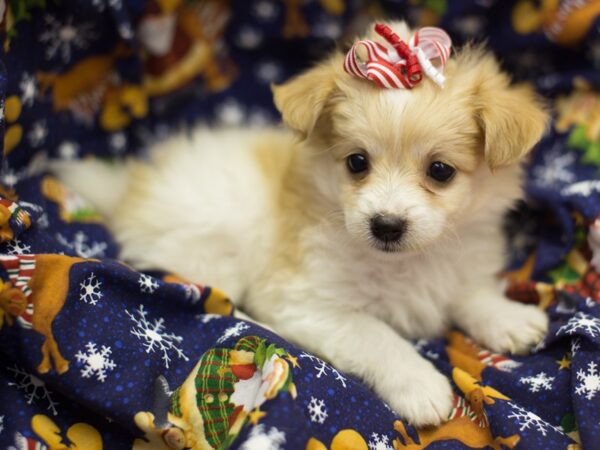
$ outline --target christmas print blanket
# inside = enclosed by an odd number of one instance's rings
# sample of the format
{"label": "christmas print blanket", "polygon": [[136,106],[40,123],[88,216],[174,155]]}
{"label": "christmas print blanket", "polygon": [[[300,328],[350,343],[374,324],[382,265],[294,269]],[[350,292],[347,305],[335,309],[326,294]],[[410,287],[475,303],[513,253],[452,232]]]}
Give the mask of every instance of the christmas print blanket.
{"label": "christmas print blanket", "polygon": [[[123,449],[362,450],[441,449],[600,449],[600,94],[600,1],[414,0],[410,1],[290,0],[0,0],[0,83],[2,146],[0,203],[0,449]],[[284,80],[357,32],[371,17],[402,16],[417,26],[436,24],[448,30],[455,43],[485,39],[517,81],[533,83],[554,108],[554,120],[527,166],[527,200],[506,218],[511,263],[505,272],[507,295],[517,301],[534,303],[548,313],[552,323],[547,337],[527,356],[494,354],[455,329],[445,339],[414,342],[415,347],[454,383],[454,407],[447,422],[436,428],[414,429],[358,380],[260,327],[236,318],[227,297],[215,287],[162,272],[139,272],[118,259],[118,248],[99,215],[44,170],[48,157],[70,159],[92,155],[115,158],[141,149],[184,125],[200,120],[224,126],[243,123],[253,126],[278,120],[267,85]]]}

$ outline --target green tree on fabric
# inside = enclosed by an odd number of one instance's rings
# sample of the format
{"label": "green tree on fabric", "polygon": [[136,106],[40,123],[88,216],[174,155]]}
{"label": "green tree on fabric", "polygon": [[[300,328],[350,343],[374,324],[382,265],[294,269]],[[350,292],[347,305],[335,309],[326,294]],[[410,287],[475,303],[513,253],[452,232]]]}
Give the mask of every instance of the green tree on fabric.
{"label": "green tree on fabric", "polygon": [[574,126],[569,136],[567,145],[572,148],[582,151],[583,155],[581,159],[583,163],[594,165],[600,170],[600,140],[596,139],[590,139],[588,135],[588,127],[581,124]]}

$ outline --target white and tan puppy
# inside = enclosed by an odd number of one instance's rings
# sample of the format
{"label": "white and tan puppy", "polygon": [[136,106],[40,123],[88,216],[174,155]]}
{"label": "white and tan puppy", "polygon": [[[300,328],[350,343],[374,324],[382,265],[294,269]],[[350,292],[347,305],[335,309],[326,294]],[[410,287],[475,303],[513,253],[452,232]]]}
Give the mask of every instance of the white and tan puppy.
{"label": "white and tan puppy", "polygon": [[[402,416],[416,425],[436,424],[445,419],[451,408],[451,388],[447,379],[417,353],[407,339],[440,337],[454,324],[494,351],[525,352],[545,334],[548,319],[540,310],[507,300],[496,277],[503,264],[502,214],[521,196],[521,160],[544,132],[546,116],[530,88],[511,86],[493,58],[478,48],[465,48],[448,62],[443,90],[427,79],[413,90],[383,89],[345,73],[341,53],[273,90],[275,101],[289,129],[215,130],[197,129],[157,145],[149,162],[131,161],[118,172],[97,162],[80,162],[61,168],[61,177],[103,211],[122,248],[122,257],[140,269],[160,267],[226,290],[242,309],[297,344],[325,358],[340,369],[360,376]],[[402,22],[389,24],[405,40],[411,33]]]}

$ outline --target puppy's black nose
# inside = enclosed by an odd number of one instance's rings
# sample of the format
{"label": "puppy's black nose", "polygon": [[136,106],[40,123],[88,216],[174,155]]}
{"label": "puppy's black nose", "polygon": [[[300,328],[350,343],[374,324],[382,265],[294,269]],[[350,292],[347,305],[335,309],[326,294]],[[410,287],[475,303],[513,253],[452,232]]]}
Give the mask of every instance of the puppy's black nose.
{"label": "puppy's black nose", "polygon": [[376,215],[371,220],[371,231],[374,237],[385,242],[389,242],[398,241],[402,236],[406,229],[406,222],[404,219],[391,215]]}

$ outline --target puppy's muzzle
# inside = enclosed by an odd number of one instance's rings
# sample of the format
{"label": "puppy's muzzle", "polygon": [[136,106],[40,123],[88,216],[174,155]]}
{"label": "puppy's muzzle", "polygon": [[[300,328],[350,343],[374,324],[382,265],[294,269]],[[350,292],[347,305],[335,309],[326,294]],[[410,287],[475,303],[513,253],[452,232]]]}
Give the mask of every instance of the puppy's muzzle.
{"label": "puppy's muzzle", "polygon": [[398,216],[390,215],[384,215],[378,214],[371,219],[370,224],[371,234],[377,239],[385,243],[393,243],[399,241],[406,230],[406,221]]}

